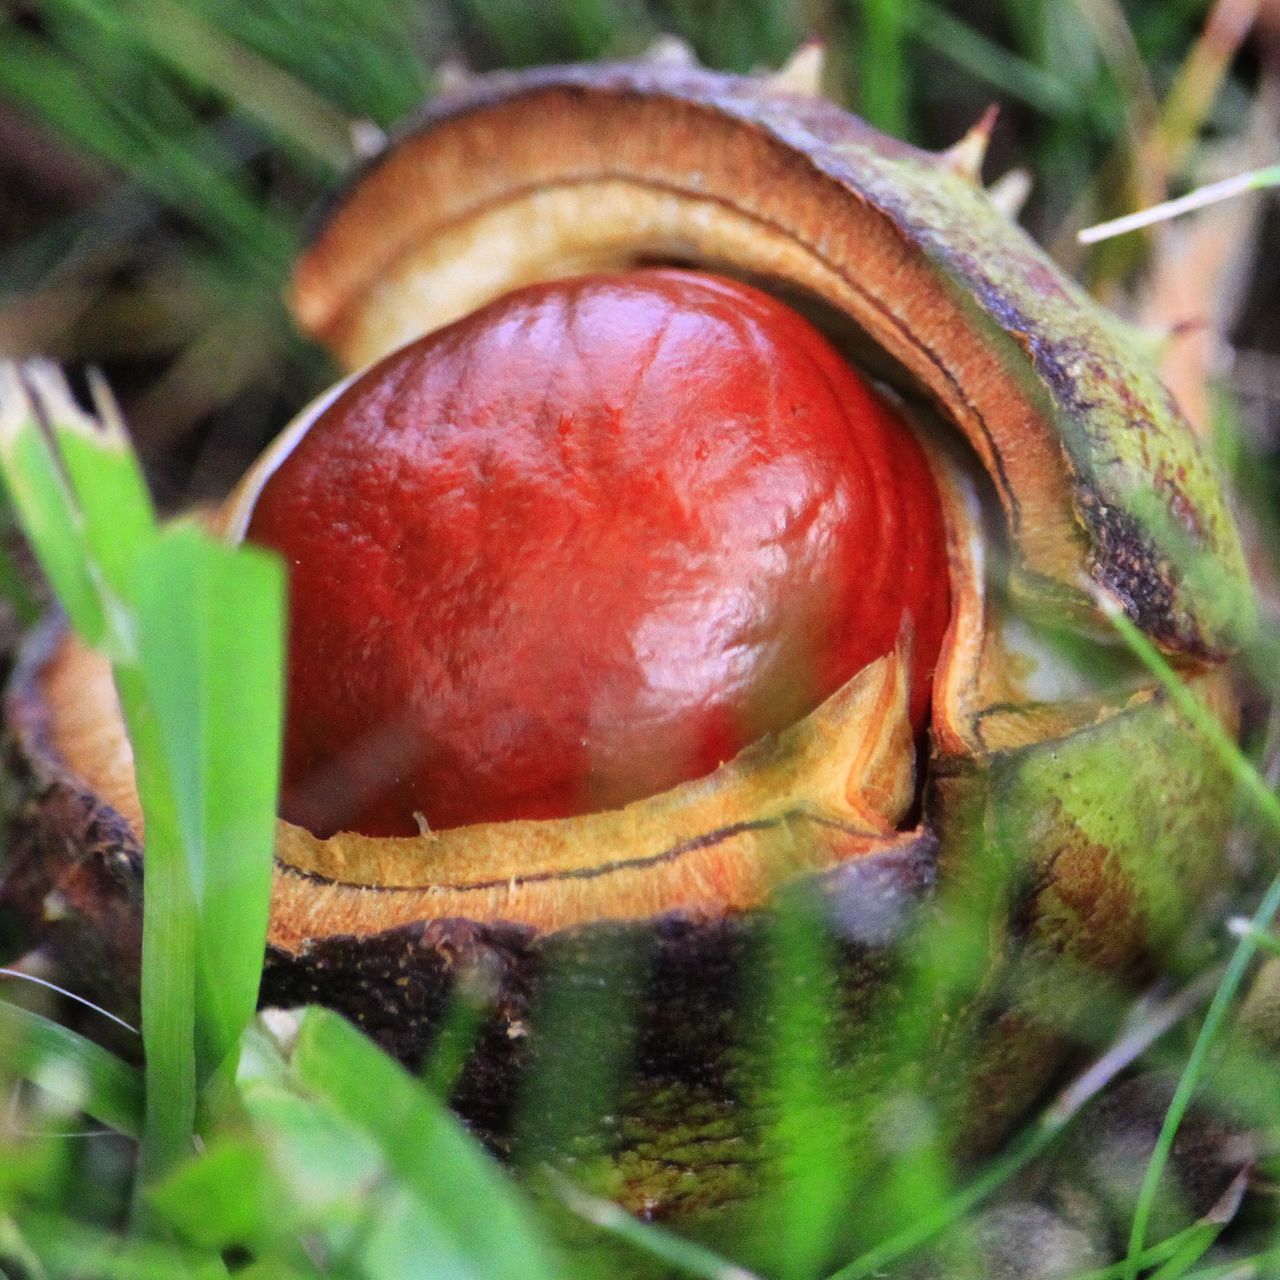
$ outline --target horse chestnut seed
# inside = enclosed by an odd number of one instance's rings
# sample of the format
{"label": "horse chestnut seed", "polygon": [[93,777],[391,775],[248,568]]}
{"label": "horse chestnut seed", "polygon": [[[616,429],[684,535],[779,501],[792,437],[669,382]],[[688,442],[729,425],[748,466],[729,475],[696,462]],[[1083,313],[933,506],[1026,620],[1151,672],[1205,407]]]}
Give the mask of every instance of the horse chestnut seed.
{"label": "horse chestnut seed", "polygon": [[390,355],[359,376],[317,418],[263,485],[247,536],[282,553],[289,565],[291,616],[283,816],[321,836],[345,829],[383,836],[485,821],[558,817],[621,805],[709,772],[763,734],[792,724],[869,662],[893,649],[904,615],[914,623],[911,716],[922,727],[949,604],[943,521],[930,466],[908,429],[807,321],[758,289],[701,272],[655,269],[564,279],[515,291]]}

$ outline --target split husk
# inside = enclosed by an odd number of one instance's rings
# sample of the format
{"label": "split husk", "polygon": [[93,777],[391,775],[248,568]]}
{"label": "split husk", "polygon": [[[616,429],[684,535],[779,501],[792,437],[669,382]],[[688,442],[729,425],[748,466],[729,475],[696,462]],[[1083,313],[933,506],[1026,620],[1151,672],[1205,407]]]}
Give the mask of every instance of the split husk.
{"label": "split husk", "polygon": [[[691,1214],[742,1195],[752,1179],[743,1059],[760,1034],[748,992],[779,885],[804,882],[821,905],[840,951],[840,1070],[857,1082],[885,1055],[883,1010],[907,989],[903,965],[941,899],[979,911],[986,947],[981,980],[947,1016],[927,1078],[964,1154],[987,1150],[1045,1086],[1067,1048],[1071,998],[1040,975],[1062,960],[1122,986],[1151,969],[1223,877],[1232,785],[1220,761],[1157,686],[1107,646],[1106,607],[1119,608],[1168,655],[1211,713],[1234,728],[1227,599],[1249,597],[1236,530],[1212,464],[1124,326],[1061,274],[980,188],[981,132],[940,156],[919,151],[776,79],[728,77],[688,67],[644,63],[547,69],[479,77],[410,120],[335,202],[297,268],[291,299],[296,319],[353,370],[514,287],[575,272],[671,261],[747,278],[803,310],[913,415],[934,464],[947,512],[954,615],[936,677],[927,757],[918,762],[906,716],[904,646],[863,670],[804,721],[703,778],[616,811],[546,822],[488,824],[408,838],[318,837],[280,822],[264,1001],[320,1001],[345,1011],[406,1061],[420,1060],[457,985],[481,975],[491,994],[489,1018],[456,1090],[456,1105],[502,1147],[519,1087],[554,1052],[539,1032],[538,1003],[549,976],[620,948],[633,959],[617,995],[636,1025],[621,1107],[603,1141],[614,1195],[647,1212]],[[7,696],[13,753],[25,792],[1,900],[72,974],[126,998],[137,977],[144,831],[108,666],[53,621],[29,640]],[[240,537],[260,486],[324,402],[284,432],[217,516],[229,537]],[[1087,654],[1080,672],[1046,638],[1065,629]],[[1218,578],[1219,593],[1185,569],[1188,551]]]}

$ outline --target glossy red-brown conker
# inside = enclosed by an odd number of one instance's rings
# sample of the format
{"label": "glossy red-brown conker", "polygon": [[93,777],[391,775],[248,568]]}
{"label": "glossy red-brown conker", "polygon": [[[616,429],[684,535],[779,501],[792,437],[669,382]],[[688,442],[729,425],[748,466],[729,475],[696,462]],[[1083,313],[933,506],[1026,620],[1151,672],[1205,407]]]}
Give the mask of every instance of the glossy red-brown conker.
{"label": "glossy red-brown conker", "polygon": [[613,807],[707,773],[762,735],[796,721],[865,665],[893,648],[904,613],[914,623],[911,716],[921,727],[950,602],[939,495],[921,449],[904,424],[807,321],[758,289],[700,272],[654,269],[565,279],[521,289],[395,352],[366,371],[322,412],[259,493],[247,536],[282,553],[290,567],[290,640],[283,816],[323,836],[345,828],[379,836],[486,821],[555,817]]}

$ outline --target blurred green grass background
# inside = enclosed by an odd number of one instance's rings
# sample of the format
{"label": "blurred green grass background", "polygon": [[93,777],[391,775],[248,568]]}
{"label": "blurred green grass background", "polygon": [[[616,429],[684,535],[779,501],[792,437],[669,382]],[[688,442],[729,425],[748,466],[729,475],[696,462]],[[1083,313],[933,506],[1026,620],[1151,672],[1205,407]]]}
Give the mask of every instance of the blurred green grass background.
{"label": "blurred green grass background", "polygon": [[[1075,229],[1216,175],[1215,143],[1247,136],[1273,39],[1246,21],[1254,0],[1214,6],[1202,0],[628,0],[297,0],[239,6],[216,0],[44,0],[34,4],[9,2],[0,29],[0,351],[100,364],[119,394],[164,509],[224,491],[245,460],[330,377],[325,359],[294,338],[280,301],[283,282],[311,211],[349,168],[356,154],[430,92],[447,69],[637,55],[660,33],[680,35],[711,66],[743,71],[778,65],[809,35],[828,46],[828,92],[888,131],[934,149],[954,142],[992,101],[1002,108],[988,163],[989,178],[1023,167],[1034,179],[1024,221],[1070,269],[1086,272],[1100,289],[1131,282],[1147,246],[1139,236],[1084,254],[1072,241]],[[1257,281],[1255,313],[1274,295],[1275,267],[1266,263],[1271,292]],[[1248,334],[1241,345],[1267,347],[1276,340]],[[1219,15],[1210,40],[1204,36],[1211,9]]]}

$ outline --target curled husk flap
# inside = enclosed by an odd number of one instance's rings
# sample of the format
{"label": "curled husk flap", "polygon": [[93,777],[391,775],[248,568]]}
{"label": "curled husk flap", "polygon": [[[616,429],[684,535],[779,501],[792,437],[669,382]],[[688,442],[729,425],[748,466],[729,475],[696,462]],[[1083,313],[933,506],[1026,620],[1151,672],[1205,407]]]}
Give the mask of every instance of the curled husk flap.
{"label": "curled husk flap", "polygon": [[[1127,982],[1159,955],[1222,874],[1231,782],[1211,749],[1162,691],[1114,652],[1106,685],[1060,661],[1040,637],[1046,618],[1104,652],[1105,606],[1121,609],[1167,653],[1209,713],[1232,728],[1227,601],[1249,600],[1237,535],[1211,463],[1125,328],[1058,271],[976,184],[973,140],[939,157],[896,142],[825,102],[773,82],[660,63],[545,69],[475,78],[407,123],[334,204],[298,265],[291,298],[297,321],[353,369],[519,285],[581,271],[676,261],[748,278],[812,315],[849,357],[901,398],[921,428],[947,511],[953,616],[936,677],[928,752],[920,773],[906,713],[907,635],[803,721],[703,778],[620,810],[552,821],[489,824],[408,838],[318,837],[280,822],[264,1000],[325,1002],[344,1010],[408,1061],[420,1057],[458,980],[481,972],[493,991],[492,1016],[458,1087],[458,1105],[501,1145],[519,1080],[555,1049],[538,1036],[537,1000],[544,977],[621,946],[632,959],[620,998],[637,1025],[626,1095],[612,1138],[616,1193],[646,1211],[692,1211],[737,1195],[750,1164],[738,1061],[754,1034],[743,993],[776,886],[801,878],[819,898],[840,948],[841,1064],[855,1080],[883,1049],[871,1014],[902,992],[901,966],[939,893],[978,913],[986,970],[938,1035],[933,1087],[973,1153],[999,1138],[1060,1062],[1073,998],[1039,963],[1057,958]],[[108,974],[125,989],[136,975],[143,830],[129,752],[106,665],[51,622],[29,642],[7,696],[13,754],[26,791],[0,902],[86,980]],[[217,519],[237,538],[267,477],[330,397],[302,414],[246,478]],[[1188,550],[1213,567],[1217,593],[1180,568]],[[1004,870],[992,890],[992,851]]]}

